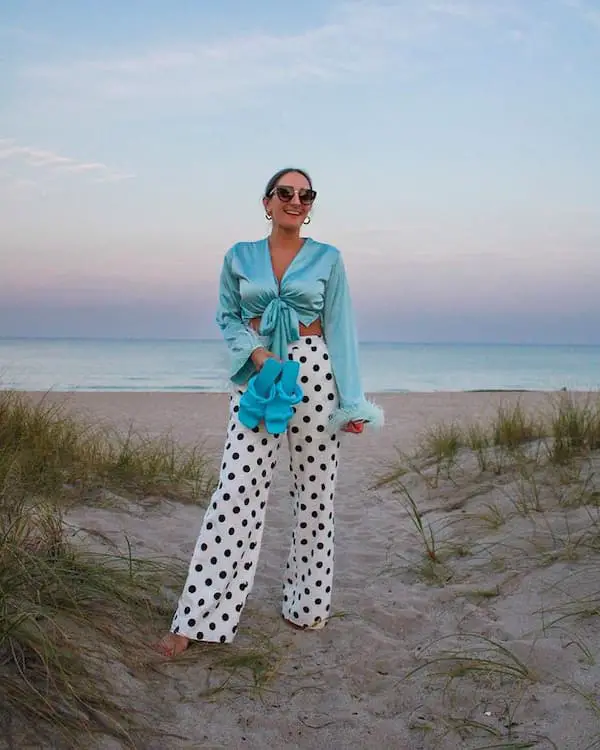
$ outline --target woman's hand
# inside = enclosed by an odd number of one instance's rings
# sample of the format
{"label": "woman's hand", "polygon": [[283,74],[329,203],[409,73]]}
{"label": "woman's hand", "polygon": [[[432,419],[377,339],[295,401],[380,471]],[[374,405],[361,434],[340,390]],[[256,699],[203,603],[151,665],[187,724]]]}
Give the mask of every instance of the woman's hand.
{"label": "woman's hand", "polygon": [[257,370],[261,369],[267,359],[273,358],[279,361],[277,357],[271,352],[263,347],[261,347],[254,350],[251,355],[251,359]]}
{"label": "woman's hand", "polygon": [[359,434],[363,432],[365,422],[362,420],[356,420],[347,423],[342,429],[345,432],[356,434]]}

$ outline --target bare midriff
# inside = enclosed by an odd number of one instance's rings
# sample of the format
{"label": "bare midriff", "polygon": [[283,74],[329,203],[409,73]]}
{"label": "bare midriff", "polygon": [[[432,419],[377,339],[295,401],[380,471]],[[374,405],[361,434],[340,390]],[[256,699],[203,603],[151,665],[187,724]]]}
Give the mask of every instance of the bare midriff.
{"label": "bare midriff", "polygon": [[[320,319],[318,318],[308,325],[299,324],[300,337],[309,336],[322,336],[322,328]],[[261,320],[260,316],[249,320],[250,326],[256,331],[258,332]]]}

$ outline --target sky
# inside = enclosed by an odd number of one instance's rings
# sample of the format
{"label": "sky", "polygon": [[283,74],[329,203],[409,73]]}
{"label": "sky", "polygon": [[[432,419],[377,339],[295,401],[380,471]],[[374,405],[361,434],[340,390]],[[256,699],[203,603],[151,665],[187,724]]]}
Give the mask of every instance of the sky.
{"label": "sky", "polygon": [[207,2],[196,0],[2,0],[0,11],[0,336],[53,336],[218,338],[214,317],[222,255],[235,241],[260,239],[269,231],[261,204],[262,190],[271,174],[284,166],[297,165],[310,171],[318,196],[306,235],[340,247],[346,264],[362,340],[600,344],[600,0],[303,0],[299,2],[232,0]]}

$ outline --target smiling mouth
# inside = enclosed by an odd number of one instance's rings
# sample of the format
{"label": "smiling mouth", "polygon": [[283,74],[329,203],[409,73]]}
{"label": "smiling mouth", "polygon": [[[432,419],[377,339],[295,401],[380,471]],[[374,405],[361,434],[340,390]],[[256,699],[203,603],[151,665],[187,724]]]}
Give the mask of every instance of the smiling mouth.
{"label": "smiling mouth", "polygon": [[302,212],[300,210],[288,209],[284,209],[284,213],[291,215],[299,216]]}

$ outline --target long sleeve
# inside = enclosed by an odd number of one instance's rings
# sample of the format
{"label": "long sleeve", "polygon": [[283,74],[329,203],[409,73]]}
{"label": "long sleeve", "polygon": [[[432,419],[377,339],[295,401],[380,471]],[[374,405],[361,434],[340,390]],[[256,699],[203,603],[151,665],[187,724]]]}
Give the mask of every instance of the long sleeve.
{"label": "long sleeve", "polygon": [[362,389],[356,329],[349,287],[342,257],[338,252],[326,285],[323,315],[324,336],[328,347],[339,396],[339,407],[331,417],[330,426],[334,432],[352,420],[364,420],[376,427],[383,426],[384,414],[380,407],[366,399]]}
{"label": "long sleeve", "polygon": [[216,321],[223,335],[231,356],[230,377],[234,383],[244,384],[254,371],[254,366],[250,358],[253,351],[263,345],[259,337],[255,331],[243,322],[241,312],[239,287],[231,266],[231,253],[228,253],[225,257],[221,271]]}

